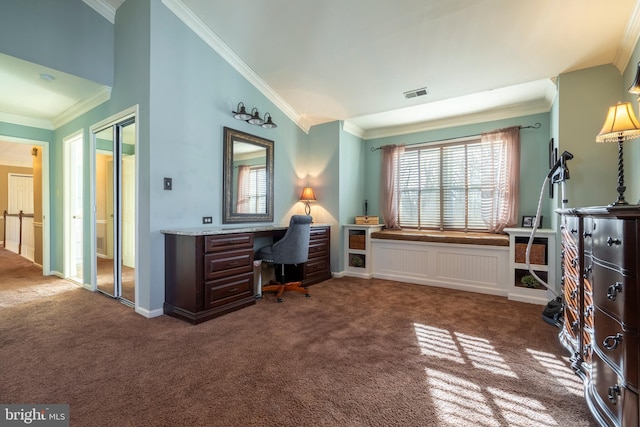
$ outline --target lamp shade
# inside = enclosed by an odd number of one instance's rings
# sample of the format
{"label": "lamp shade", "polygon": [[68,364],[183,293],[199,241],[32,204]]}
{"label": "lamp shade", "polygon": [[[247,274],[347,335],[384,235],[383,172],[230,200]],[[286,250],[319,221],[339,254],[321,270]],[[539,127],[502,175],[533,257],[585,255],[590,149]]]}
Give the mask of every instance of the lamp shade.
{"label": "lamp shade", "polygon": [[300,201],[304,201],[308,202],[312,201],[316,201],[316,197],[312,188],[310,187],[305,187],[303,190],[302,195],[301,193]]}
{"label": "lamp shade", "polygon": [[619,102],[614,106],[610,107],[604,124],[600,132],[596,138],[596,142],[617,142],[636,138],[640,137],[640,124],[635,116],[630,102]]}
{"label": "lamp shade", "polygon": [[237,107],[237,111],[232,111],[234,119],[235,118],[241,120],[247,120],[252,118],[251,114],[247,113],[246,109],[243,103],[241,102],[240,102]]}

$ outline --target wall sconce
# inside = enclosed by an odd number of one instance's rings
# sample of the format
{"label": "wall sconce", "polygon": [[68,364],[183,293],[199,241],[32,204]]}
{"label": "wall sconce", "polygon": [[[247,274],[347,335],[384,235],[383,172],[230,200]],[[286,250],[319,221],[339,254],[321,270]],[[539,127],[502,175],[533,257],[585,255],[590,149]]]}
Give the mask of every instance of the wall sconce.
{"label": "wall sconce", "polygon": [[640,63],[639,61],[638,66],[636,73],[635,79],[628,91],[630,93],[638,95],[640,101]]}
{"label": "wall sconce", "polygon": [[619,102],[614,106],[610,107],[604,124],[600,132],[596,138],[596,142],[618,142],[618,188],[617,186],[618,197],[616,201],[610,205],[612,206],[629,204],[624,200],[624,192],[626,189],[624,182],[623,149],[623,141],[633,139],[640,137],[640,124],[634,114],[632,106],[630,102],[623,103]]}
{"label": "wall sconce", "polygon": [[306,215],[310,215],[310,202],[314,202],[317,200],[313,190],[311,187],[305,187],[301,195],[299,200],[302,202],[306,203],[305,207],[305,211]]}
{"label": "wall sconce", "polygon": [[253,108],[249,114],[244,105],[241,101],[237,107],[236,111],[232,111],[233,117],[239,120],[243,120],[251,124],[265,128],[270,129],[276,128],[277,126],[272,120],[270,113],[266,113],[263,119],[261,118],[257,108]]}
{"label": "wall sconce", "polygon": [[38,153],[38,149],[37,147],[33,147],[31,152],[32,156],[37,157]]}

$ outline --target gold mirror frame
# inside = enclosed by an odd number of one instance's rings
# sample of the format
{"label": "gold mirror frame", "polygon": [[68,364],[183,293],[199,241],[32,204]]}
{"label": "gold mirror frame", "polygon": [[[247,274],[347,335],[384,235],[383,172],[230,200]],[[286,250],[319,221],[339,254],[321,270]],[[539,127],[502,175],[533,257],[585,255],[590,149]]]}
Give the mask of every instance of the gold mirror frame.
{"label": "gold mirror frame", "polygon": [[[224,196],[223,205],[223,223],[268,222],[273,222],[273,202],[274,198],[273,183],[273,174],[274,142],[270,140],[226,127],[224,127],[223,164],[223,192]],[[266,212],[262,213],[240,213],[236,211],[233,199],[233,193],[234,143],[237,142],[255,145],[266,150],[266,158],[265,162],[266,174],[266,200],[265,202]]]}

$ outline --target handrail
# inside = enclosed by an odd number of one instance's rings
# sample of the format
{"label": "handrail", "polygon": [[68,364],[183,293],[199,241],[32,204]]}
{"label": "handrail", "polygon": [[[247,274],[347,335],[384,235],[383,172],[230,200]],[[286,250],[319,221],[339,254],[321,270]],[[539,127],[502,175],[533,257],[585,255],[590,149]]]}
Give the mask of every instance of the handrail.
{"label": "handrail", "polygon": [[22,210],[17,214],[10,214],[4,209],[3,216],[3,248],[6,248],[6,228],[7,224],[6,217],[19,217],[19,237],[18,254],[21,254],[22,246],[22,232],[23,228],[22,223],[22,219],[26,217],[33,218],[35,214],[25,214]]}

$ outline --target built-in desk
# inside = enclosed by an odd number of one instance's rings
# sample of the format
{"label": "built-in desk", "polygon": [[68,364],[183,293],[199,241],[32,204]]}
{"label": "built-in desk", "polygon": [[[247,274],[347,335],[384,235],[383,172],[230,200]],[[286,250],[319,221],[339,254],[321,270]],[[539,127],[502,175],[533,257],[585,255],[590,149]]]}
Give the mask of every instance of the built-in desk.
{"label": "built-in desk", "polygon": [[[198,228],[167,230],[160,230],[165,236],[165,292],[164,313],[196,324],[247,306],[255,304],[253,260],[255,251],[254,239],[260,237],[269,237],[276,241],[286,234],[287,226],[265,226],[263,227],[229,228]],[[330,261],[330,226],[323,224],[313,224],[310,231],[309,258],[305,264],[294,266],[287,266],[286,275],[290,280],[302,280],[305,287],[331,278]]]}

